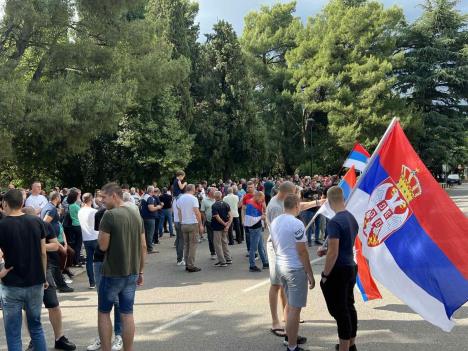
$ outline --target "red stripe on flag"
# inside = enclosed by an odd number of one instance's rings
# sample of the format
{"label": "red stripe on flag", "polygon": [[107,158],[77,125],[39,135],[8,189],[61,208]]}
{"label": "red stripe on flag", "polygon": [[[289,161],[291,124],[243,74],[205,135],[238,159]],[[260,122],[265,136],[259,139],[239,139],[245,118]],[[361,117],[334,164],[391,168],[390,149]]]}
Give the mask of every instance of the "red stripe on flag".
{"label": "red stripe on flag", "polygon": [[343,182],[344,180],[352,190],[356,184],[357,180],[356,176],[355,167],[356,166],[352,165],[343,178]]}
{"label": "red stripe on flag", "polygon": [[354,146],[353,151],[356,151],[368,157],[369,159],[370,155],[369,152],[360,144],[358,143]]}
{"label": "red stripe on flag", "polygon": [[356,259],[358,267],[358,273],[361,284],[364,291],[360,292],[366,295],[369,300],[381,299],[382,297],[373,278],[372,278],[368,264],[365,258],[362,253],[362,244],[359,238],[360,237],[356,237],[355,245],[356,253]]}

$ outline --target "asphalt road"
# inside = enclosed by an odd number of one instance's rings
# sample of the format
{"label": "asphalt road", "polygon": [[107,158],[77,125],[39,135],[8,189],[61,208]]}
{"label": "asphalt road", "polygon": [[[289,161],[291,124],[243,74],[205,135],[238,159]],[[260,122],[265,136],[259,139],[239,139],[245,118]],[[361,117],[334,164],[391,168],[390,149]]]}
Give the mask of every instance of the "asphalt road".
{"label": "asphalt road", "polygon": [[[160,253],[148,256],[144,287],[139,289],[136,296],[135,315],[137,323],[135,350],[188,351],[284,350],[280,339],[269,332],[270,322],[268,303],[268,272],[249,273],[244,245],[231,246],[234,264],[227,268],[212,268],[207,241],[200,244],[196,263],[203,269],[200,273],[189,274],[175,264],[175,251],[172,240],[166,237],[158,247]],[[441,351],[459,351],[468,350],[468,305],[463,306],[457,313],[457,325],[451,333],[446,333],[426,322],[381,287],[383,299],[364,303],[357,291],[356,297],[359,320],[358,344],[359,350],[378,351]],[[74,281],[75,293],[60,295],[65,332],[68,337],[77,344],[79,350],[84,350],[97,334],[97,293],[87,289],[86,274],[81,274]],[[317,287],[309,293],[308,307],[304,309],[302,316],[307,322],[301,326],[300,334],[309,337],[308,350],[332,350],[337,338],[335,323],[327,313],[324,300],[320,291]],[[468,216],[468,184],[448,191]],[[50,324],[44,311],[43,322],[47,335],[48,344],[52,346],[53,336]],[[313,266],[317,282],[323,266],[323,261],[317,261]],[[6,350],[3,326],[0,330],[0,350]],[[311,249],[311,259],[316,260],[315,248]]]}

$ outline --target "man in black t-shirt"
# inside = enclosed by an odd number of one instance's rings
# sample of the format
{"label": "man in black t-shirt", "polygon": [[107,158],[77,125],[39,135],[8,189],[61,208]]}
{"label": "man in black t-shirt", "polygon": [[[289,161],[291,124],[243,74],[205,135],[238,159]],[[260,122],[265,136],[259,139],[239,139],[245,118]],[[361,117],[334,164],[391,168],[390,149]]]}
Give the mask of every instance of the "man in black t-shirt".
{"label": "man in black t-shirt", "polygon": [[216,191],[214,195],[216,202],[212,206],[212,214],[211,227],[213,231],[213,241],[218,261],[214,266],[221,267],[225,267],[229,264],[232,264],[231,256],[228,247],[228,231],[232,222],[232,218],[229,205],[221,200],[223,196],[220,191]]}
{"label": "man in black t-shirt", "polygon": [[174,237],[175,236],[173,232],[172,213],[172,204],[173,198],[171,194],[169,193],[167,188],[163,188],[162,193],[159,197],[160,202],[164,205],[162,207],[159,225],[159,229],[160,237],[162,237],[164,232],[163,230],[165,221],[167,221],[169,228],[170,237]]}
{"label": "man in black t-shirt", "polygon": [[332,317],[336,320],[338,328],[338,334],[340,342],[335,349],[341,351],[356,350],[355,341],[358,323],[356,310],[354,304],[354,287],[356,283],[357,266],[354,260],[354,244],[359,228],[358,224],[353,215],[346,210],[344,200],[342,189],[337,186],[333,186],[328,191],[327,195],[330,206],[336,214],[329,222],[327,226],[328,242],[328,248],[326,260],[322,275],[321,286],[327,305],[328,310]]}
{"label": "man in black t-shirt", "polygon": [[8,349],[17,350],[17,345],[21,345],[22,313],[23,307],[25,310],[34,348],[37,351],[46,351],[47,347],[41,322],[41,315],[42,301],[44,289],[47,285],[45,278],[47,257],[45,240],[46,232],[43,222],[36,216],[22,214],[23,198],[21,191],[13,189],[7,192],[3,199],[3,207],[7,215],[0,223],[0,249],[4,252],[5,266],[0,272],[0,276],[3,285],[1,291],[3,303],[4,326]]}
{"label": "man in black t-shirt", "polygon": [[[59,258],[58,254],[59,244],[54,226],[50,223],[44,222],[46,230],[46,237],[47,265],[46,278],[48,286],[44,291],[43,302],[45,307],[48,311],[49,315],[49,319],[53,328],[55,339],[55,349],[62,350],[75,350],[76,346],[65,337],[62,325],[62,314],[57,295],[57,287],[54,278],[54,270],[59,270]],[[26,207],[21,210],[24,214],[35,215],[35,210],[31,207]],[[32,341],[31,340],[28,350],[33,350],[34,348]]]}

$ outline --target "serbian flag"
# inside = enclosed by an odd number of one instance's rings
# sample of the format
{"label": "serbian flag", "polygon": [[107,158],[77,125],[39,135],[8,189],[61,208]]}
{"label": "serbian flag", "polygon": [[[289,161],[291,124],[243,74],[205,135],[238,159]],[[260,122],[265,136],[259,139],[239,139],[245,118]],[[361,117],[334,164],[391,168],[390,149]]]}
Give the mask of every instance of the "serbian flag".
{"label": "serbian flag", "polygon": [[468,301],[468,220],[431,175],[412,147],[405,135],[398,121],[394,119],[373,155],[365,172],[360,178],[347,203],[347,208],[356,218],[360,226],[359,236],[361,240],[363,254],[368,259],[372,275],[377,280],[412,309],[426,320],[446,331],[450,331],[455,326],[451,316]]}
{"label": "serbian flag", "polygon": [[[382,298],[374,280],[371,275],[368,264],[362,253],[362,245],[359,238],[357,236],[355,244],[355,260],[358,266],[357,285],[364,301],[367,301]],[[338,186],[342,188],[345,200],[349,197],[357,181],[354,165],[353,164],[340,182]],[[330,207],[328,201],[319,209],[318,214],[321,214],[330,219],[336,214]]]}
{"label": "serbian flag", "polygon": [[357,171],[363,172],[366,167],[367,164],[370,157],[370,155],[366,149],[360,144],[356,143],[343,165],[343,168],[351,168],[353,165]]}

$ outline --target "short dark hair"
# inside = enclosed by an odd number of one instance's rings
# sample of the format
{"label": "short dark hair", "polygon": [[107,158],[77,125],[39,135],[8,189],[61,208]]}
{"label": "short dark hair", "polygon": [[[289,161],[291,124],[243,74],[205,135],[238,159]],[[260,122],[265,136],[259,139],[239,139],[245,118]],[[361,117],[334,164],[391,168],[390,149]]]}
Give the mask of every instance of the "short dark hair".
{"label": "short dark hair", "polygon": [[288,194],[285,199],[284,202],[284,206],[285,210],[293,210],[300,202],[300,200],[298,196],[294,194]]}
{"label": "short dark hair", "polygon": [[23,205],[23,195],[21,191],[17,189],[11,189],[5,193],[3,197],[3,201],[5,201],[11,209],[16,210],[21,209]]}
{"label": "short dark hair", "polygon": [[185,172],[181,170],[176,172],[176,177],[180,176],[184,176],[185,178]]}
{"label": "short dark hair", "polygon": [[115,194],[121,199],[123,199],[123,193],[122,189],[117,183],[113,182],[112,183],[108,183],[102,187],[101,191],[107,194],[107,195],[111,195]]}
{"label": "short dark hair", "polygon": [[72,188],[71,190],[70,188],[69,194],[67,196],[67,202],[69,205],[73,204],[77,201],[78,197],[78,191]]}
{"label": "short dark hair", "polygon": [[124,183],[124,185],[123,183],[121,188],[127,190],[131,189],[130,188],[128,184]]}

